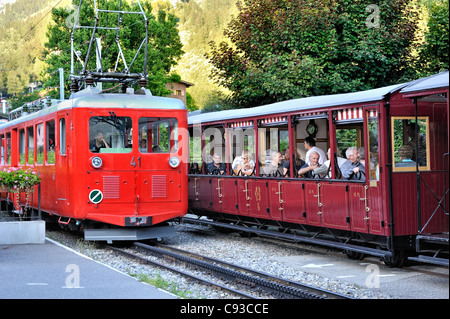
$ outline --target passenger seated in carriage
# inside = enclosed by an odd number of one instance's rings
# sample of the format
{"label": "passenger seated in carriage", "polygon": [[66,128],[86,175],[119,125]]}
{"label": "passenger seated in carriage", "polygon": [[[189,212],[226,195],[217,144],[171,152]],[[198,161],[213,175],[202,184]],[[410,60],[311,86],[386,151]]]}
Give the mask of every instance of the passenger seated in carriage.
{"label": "passenger seated in carriage", "polygon": [[212,162],[207,164],[206,169],[206,173],[209,175],[221,175],[225,174],[226,170],[226,165],[223,163],[221,163],[221,157],[219,154],[215,153],[212,158],[213,160]]}
{"label": "passenger seated in carriage", "polygon": [[319,160],[320,154],[314,151],[310,153],[309,162],[309,164],[307,163],[301,167],[301,168],[298,172],[299,177],[310,178],[315,178],[314,172],[313,171],[321,166],[319,163]]}
{"label": "passenger seated in carriage", "polygon": [[412,160],[412,159],[414,152],[413,148],[409,145],[405,144],[398,149],[398,154],[400,158],[400,162],[396,163],[394,167],[416,167],[416,162]]}
{"label": "passenger seated in carriage", "polygon": [[242,155],[235,158],[232,164],[232,168],[235,174],[240,175],[245,175],[249,176],[253,173],[255,165],[254,161],[252,159],[252,154],[247,150],[242,151]]}
{"label": "passenger seated in carriage", "polygon": [[342,165],[341,170],[342,175],[344,179],[350,180],[354,180],[365,181],[365,169],[364,165],[359,162],[359,153],[357,147],[349,147],[346,151],[346,155],[348,160]]}
{"label": "passenger seated in carriage", "polygon": [[[305,165],[305,161],[303,161],[300,157],[298,150],[296,150],[295,154],[292,156],[294,165],[294,172],[298,172],[303,165]],[[283,176],[284,176],[288,177],[288,173],[290,168],[290,157],[289,159],[290,154],[289,147],[285,152],[285,159],[282,163],[283,171]]]}
{"label": "passenger seated in carriage", "polygon": [[272,151],[271,154],[271,162],[265,167],[264,171],[265,175],[275,177],[282,177],[283,175],[283,167],[281,166],[282,158],[281,153],[277,151]]}
{"label": "passenger seated in carriage", "polygon": [[304,146],[307,151],[305,158],[306,159],[306,163],[309,164],[309,159],[311,155],[312,152],[315,152],[319,154],[319,162],[318,162],[321,166],[326,160],[326,156],[324,151],[320,148],[316,146],[316,142],[314,138],[311,136],[309,136],[305,138],[304,142]]}
{"label": "passenger seated in carriage", "polygon": [[[331,149],[329,148],[327,152],[328,160],[322,165],[314,170],[314,175],[319,178],[328,178],[326,179],[332,178],[331,169],[331,160],[332,158],[331,153]],[[346,161],[347,160],[343,158],[338,156],[337,159],[337,166],[336,171],[340,170],[342,166]],[[337,153],[339,154],[339,150]]]}

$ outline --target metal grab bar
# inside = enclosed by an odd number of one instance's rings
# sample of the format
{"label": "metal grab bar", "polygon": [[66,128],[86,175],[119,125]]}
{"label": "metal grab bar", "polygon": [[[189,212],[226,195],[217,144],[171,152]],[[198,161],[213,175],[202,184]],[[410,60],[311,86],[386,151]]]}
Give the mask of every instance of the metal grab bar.
{"label": "metal grab bar", "polygon": [[278,192],[274,193],[278,195],[280,207],[279,208],[280,211],[284,210],[283,209],[282,205],[284,201],[282,200],[281,193],[282,195],[281,188],[282,183],[280,180],[278,183]]}
{"label": "metal grab bar", "polygon": [[216,189],[218,192],[219,200],[219,204],[223,203],[222,202],[221,198],[224,196],[221,194],[221,184],[220,186],[221,179],[219,178],[217,182],[218,186]]}
{"label": "metal grab bar", "polygon": [[364,191],[365,193],[365,197],[364,198],[360,198],[360,200],[365,202],[365,209],[367,213],[368,211],[369,213],[370,209],[368,205],[368,199],[367,192],[369,187],[366,185],[365,184]]}

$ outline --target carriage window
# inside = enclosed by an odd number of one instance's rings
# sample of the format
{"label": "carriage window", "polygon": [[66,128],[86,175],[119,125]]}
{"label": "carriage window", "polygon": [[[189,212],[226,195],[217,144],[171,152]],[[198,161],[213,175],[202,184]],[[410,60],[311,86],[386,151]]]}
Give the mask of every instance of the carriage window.
{"label": "carriage window", "polygon": [[43,164],[44,160],[44,128],[43,124],[40,124],[36,125],[36,142],[37,146],[36,163],[39,164]]}
{"label": "carriage window", "polygon": [[286,151],[289,147],[289,135],[287,126],[267,126],[265,127],[259,127],[258,129],[259,147],[258,158],[260,166],[259,172],[260,176],[277,177],[283,177],[289,168],[288,166],[283,169],[282,163]]}
{"label": "carriage window", "polygon": [[24,129],[20,129],[19,132],[19,163],[22,165],[26,164],[25,163],[25,131]]}
{"label": "carriage window", "polygon": [[117,117],[114,113],[110,116],[99,116],[91,117],[89,121],[89,147],[92,153],[130,153],[132,150],[132,121],[130,117]]}
{"label": "carriage window", "polygon": [[230,158],[227,159],[227,163],[231,163],[232,173],[240,175],[252,175],[254,172],[257,159],[255,155],[256,148],[255,145],[255,132],[253,127],[250,126],[246,127],[239,127],[234,129],[227,129],[228,134],[229,146],[231,149],[229,153]]}
{"label": "carriage window", "polygon": [[194,124],[192,128],[191,128],[189,132],[190,140],[190,171],[189,169],[190,174],[200,174],[202,171],[202,137],[201,126]]}
{"label": "carriage window", "polygon": [[429,147],[429,136],[428,132],[429,128],[429,122],[427,117],[419,117],[416,123],[415,117],[392,117],[393,160],[393,171],[415,171],[418,164],[420,170],[426,170],[430,169],[429,156],[430,152]]}
{"label": "carriage window", "polygon": [[[379,180],[379,163],[378,132],[378,118],[375,113],[368,112],[368,145],[369,149],[368,156],[369,156],[366,166],[369,166],[370,180],[377,181]],[[376,116],[370,116],[375,115]]]}
{"label": "carriage window", "polygon": [[346,159],[346,150],[350,147],[358,147],[358,145],[361,145],[361,128],[353,127],[341,127],[337,126],[336,131],[336,145],[339,153],[338,155]]}
{"label": "carriage window", "polygon": [[178,151],[178,121],[173,118],[149,118],[145,117],[139,119],[139,151],[142,153],[172,153]]}
{"label": "carriage window", "polygon": [[50,164],[54,164],[55,162],[55,121],[53,120],[46,123],[46,128],[47,136],[46,134],[47,144],[47,163]]}

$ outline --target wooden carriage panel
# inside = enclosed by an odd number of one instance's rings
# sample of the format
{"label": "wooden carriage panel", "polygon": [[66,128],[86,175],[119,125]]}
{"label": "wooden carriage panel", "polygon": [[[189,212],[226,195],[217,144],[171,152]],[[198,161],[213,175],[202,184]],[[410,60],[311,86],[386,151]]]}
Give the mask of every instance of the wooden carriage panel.
{"label": "wooden carriage panel", "polygon": [[269,209],[270,219],[275,220],[282,220],[282,212],[284,209],[283,204],[282,194],[283,196],[282,188],[282,184],[283,186],[284,182],[280,180],[279,181],[275,180],[269,180],[268,183],[269,206]]}
{"label": "wooden carriage panel", "polygon": [[297,181],[288,181],[283,183],[282,187],[283,209],[283,221],[290,222],[302,224],[306,224],[306,220],[305,215],[306,215],[305,202],[304,187],[304,183]]}
{"label": "wooden carriage panel", "polygon": [[352,231],[359,232],[368,233],[368,217],[364,200],[365,196],[365,184],[348,183],[348,188],[349,210],[351,229]]}
{"label": "wooden carriage panel", "polygon": [[213,208],[211,194],[212,189],[211,182],[211,178],[207,177],[202,177],[197,180],[198,195],[199,203],[199,208],[207,210],[211,209],[215,210]]}
{"label": "wooden carriage panel", "polygon": [[318,204],[319,200],[318,195],[319,197],[318,187],[319,187],[317,182],[305,182],[305,198],[306,218],[307,224],[315,226],[321,226],[321,215],[322,213]]}
{"label": "wooden carriage panel", "polygon": [[369,233],[376,235],[385,235],[387,223],[387,219],[384,215],[383,208],[382,209],[381,190],[378,185],[376,186],[370,186],[368,189],[368,204],[369,210],[368,214],[369,220]]}
{"label": "wooden carriage panel", "polygon": [[265,219],[270,218],[270,211],[268,197],[268,183],[264,180],[250,180],[248,184],[249,185],[250,193],[249,197],[250,197],[249,203],[250,205],[250,216],[259,218],[263,218]]}
{"label": "wooden carriage panel", "polygon": [[340,183],[334,183],[325,182],[321,183],[320,192],[321,197],[320,200],[322,205],[321,209],[322,213],[322,218],[323,226],[326,227],[339,229],[346,230],[350,230],[350,225],[348,207],[348,194],[346,190],[346,184]]}
{"label": "wooden carriage panel", "polygon": [[239,208],[238,201],[238,184],[236,179],[226,178],[221,179],[220,188],[221,186],[222,204],[222,212],[234,214],[238,213]]}
{"label": "wooden carriage panel", "polygon": [[248,179],[244,179],[241,178],[237,179],[237,195],[238,213],[239,215],[248,216],[249,212],[250,200],[249,201],[250,191],[248,185],[249,181]]}

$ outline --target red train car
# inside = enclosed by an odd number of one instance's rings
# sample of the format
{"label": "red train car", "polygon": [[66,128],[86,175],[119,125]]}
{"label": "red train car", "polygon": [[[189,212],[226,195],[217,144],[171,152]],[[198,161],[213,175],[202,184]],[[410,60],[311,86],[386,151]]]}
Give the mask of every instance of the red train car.
{"label": "red train car", "polygon": [[[152,96],[148,90],[131,91],[127,94],[102,94],[96,88],[89,88],[74,94],[73,98],[51,104],[44,100],[35,112],[28,114],[25,109],[20,109],[21,116],[0,125],[0,138],[2,149],[0,169],[11,167],[32,168],[41,176],[41,201],[42,211],[57,217],[59,223],[72,228],[83,229],[87,240],[128,240],[159,237],[168,231],[167,227],[155,227],[173,218],[183,216],[187,210],[187,161],[188,139],[179,134],[187,129],[187,111],[185,105],[179,100]],[[38,208],[37,196],[34,196],[33,207]]]}
{"label": "red train car", "polygon": [[[341,248],[352,258],[362,258],[364,254],[379,256],[389,265],[398,266],[408,257],[430,262],[448,265],[448,175],[449,130],[448,71],[410,83],[360,92],[298,99],[253,108],[192,115],[188,118],[192,139],[191,166],[189,178],[189,207],[192,212],[222,222],[225,227],[243,226],[256,232],[274,226],[285,236],[289,234],[297,240]],[[317,155],[326,171],[305,177],[299,173],[313,143],[330,157],[321,159],[324,155]],[[360,169],[347,174],[346,156]],[[279,152],[283,152],[286,158],[281,162]],[[417,89],[425,87],[426,91]],[[214,157],[217,163],[213,166]]]}

